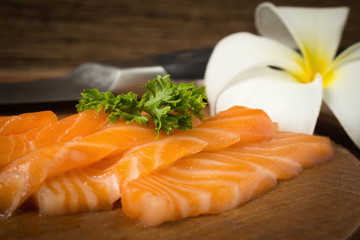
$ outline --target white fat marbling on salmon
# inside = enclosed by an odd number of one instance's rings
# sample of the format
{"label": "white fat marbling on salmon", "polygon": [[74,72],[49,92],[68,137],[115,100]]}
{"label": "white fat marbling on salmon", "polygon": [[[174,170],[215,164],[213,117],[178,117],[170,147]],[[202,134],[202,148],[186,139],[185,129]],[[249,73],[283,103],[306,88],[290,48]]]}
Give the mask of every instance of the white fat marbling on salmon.
{"label": "white fat marbling on salmon", "polygon": [[4,201],[8,203],[8,205],[5,209],[3,206],[0,206],[0,210],[1,214],[0,215],[8,216],[12,215],[11,214],[16,208],[20,202],[21,201],[22,193],[25,187],[25,181],[26,177],[21,174],[13,173],[9,173],[11,174],[4,174],[0,175],[0,189],[1,201]]}
{"label": "white fat marbling on salmon", "polygon": [[[6,164],[10,163],[15,160],[17,155],[26,153],[30,147],[24,135],[18,134],[20,135],[0,136],[1,141],[0,144],[0,166],[6,165]],[[1,147],[3,143],[5,145],[3,150]]]}
{"label": "white fat marbling on salmon", "polygon": [[[110,203],[113,203],[120,198],[121,192],[120,194],[120,189],[117,176],[115,174],[111,174],[108,176],[106,176],[104,184],[107,186],[107,190],[108,198]],[[93,208],[97,208],[98,207],[94,204]],[[103,184],[103,182],[100,182],[100,184]],[[97,195],[96,198],[98,197]]]}
{"label": "white fat marbling on salmon", "polygon": [[[175,211],[176,213],[176,209],[179,211],[182,216],[187,214],[188,210],[189,211],[190,207],[188,203],[184,197],[180,194],[172,189],[169,185],[167,181],[162,181],[163,179],[156,177],[155,176],[154,181],[150,180],[149,182],[152,187],[152,188],[156,188],[159,193],[163,195],[160,195],[164,197],[167,199],[167,206],[170,202],[173,206],[172,208],[174,213]],[[152,198],[153,201],[157,199]]]}
{"label": "white fat marbling on salmon", "polygon": [[76,212],[78,206],[79,198],[79,194],[76,190],[72,183],[74,181],[70,181],[73,179],[62,178],[62,180],[60,177],[59,181],[65,191],[67,195],[71,196],[71,197],[67,199],[67,202],[66,207],[68,208],[69,212]]}
{"label": "white fat marbling on salmon", "polygon": [[130,167],[128,171],[128,173],[126,177],[126,181],[129,181],[135,179],[139,176],[140,173],[138,165],[139,161],[138,160],[139,156],[136,156],[136,155],[132,157],[130,161]]}
{"label": "white fat marbling on salmon", "polygon": [[1,127],[0,125],[0,132],[4,131],[5,128],[7,128],[7,126],[12,122],[16,120],[13,118],[11,118],[5,122]]}
{"label": "white fat marbling on salmon", "polygon": [[[266,154],[263,155],[261,154],[242,152],[237,152],[235,148],[230,148],[222,151],[222,152],[240,159],[244,161],[250,162],[262,165],[266,169],[270,171],[275,174],[278,179],[284,179],[298,175],[303,170],[300,164],[287,157],[277,156]],[[267,164],[271,164],[272,166],[268,168]],[[271,167],[276,169],[276,171],[272,170]]]}
{"label": "white fat marbling on salmon", "polygon": [[9,139],[11,143],[11,147],[10,152],[12,153],[8,155],[7,159],[7,163],[11,162],[11,159],[13,158],[11,158],[14,152],[15,146],[15,142],[13,138],[14,138],[13,136],[9,136],[8,139]]}
{"label": "white fat marbling on salmon", "polygon": [[44,213],[49,214],[58,214],[66,211],[65,204],[65,193],[60,183],[56,181],[51,181],[48,187],[46,188],[40,188],[40,191],[36,194],[36,199],[39,204],[40,214],[43,215]]}
{"label": "white fat marbling on salmon", "polygon": [[75,117],[75,121],[71,124],[71,126],[66,129],[63,133],[63,134],[58,136],[57,141],[57,142],[61,142],[66,141],[62,138],[65,138],[69,133],[70,132],[78,126],[81,121],[82,123],[82,116],[86,114],[83,112],[82,111],[76,119]]}

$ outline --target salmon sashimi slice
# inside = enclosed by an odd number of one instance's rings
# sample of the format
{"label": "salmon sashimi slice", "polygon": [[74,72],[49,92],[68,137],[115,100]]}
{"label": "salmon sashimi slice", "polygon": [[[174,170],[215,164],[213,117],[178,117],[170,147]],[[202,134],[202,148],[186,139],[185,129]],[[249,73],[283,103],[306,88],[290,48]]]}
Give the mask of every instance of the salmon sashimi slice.
{"label": "salmon sashimi slice", "polygon": [[[135,165],[135,158],[132,162],[128,160],[122,164],[117,163],[116,165],[106,170],[101,169],[109,163],[100,164],[80,169],[76,169],[56,176],[42,183],[32,197],[39,209],[41,215],[55,215],[82,212],[86,211],[107,210],[112,209],[114,202],[120,198],[123,186],[125,177],[135,178],[141,174],[142,169],[138,169]],[[168,142],[166,138],[160,141],[156,141],[164,147],[164,151],[155,153],[153,149],[147,149],[141,153],[149,154],[147,159],[151,161],[143,166],[145,171],[151,168],[156,168],[157,163],[150,157],[156,155],[158,158],[165,159],[169,161],[201,151],[208,143],[194,138],[179,137]],[[113,161],[113,158],[109,158],[104,161]],[[176,142],[176,148],[173,143]],[[131,170],[136,168],[137,170]]]}
{"label": "salmon sashimi slice", "polygon": [[121,201],[123,210],[130,218],[134,219],[147,226],[155,226],[167,221],[173,221],[183,219],[187,217],[203,214],[211,214],[220,213],[234,208],[248,201],[252,198],[270,189],[276,185],[276,177],[270,172],[254,164],[214,152],[210,153],[202,153],[183,159],[173,165],[144,177],[130,182],[125,187]]}
{"label": "salmon sashimi slice", "polygon": [[194,128],[185,132],[179,132],[163,139],[138,146],[128,151],[124,154],[111,157],[102,160],[93,165],[83,169],[75,170],[70,173],[66,173],[51,179],[42,184],[34,195],[34,198],[38,205],[41,214],[63,214],[84,211],[89,211],[111,209],[114,202],[120,198],[122,190],[128,181],[150,173],[155,170],[165,167],[183,157],[188,156],[203,150],[211,150],[222,149],[238,142],[252,142],[272,138],[276,131],[270,119],[263,111],[241,107],[234,107],[226,111],[218,113],[216,116],[207,118],[200,124]]}
{"label": "salmon sashimi slice", "polygon": [[51,111],[42,111],[38,112],[27,113],[11,116],[0,116],[0,136],[6,136],[14,134],[20,134],[28,131],[32,129],[43,127],[58,120],[56,114]]}
{"label": "salmon sashimi slice", "polygon": [[297,164],[304,168],[316,165],[328,160],[334,156],[335,152],[330,140],[328,137],[317,136],[304,134],[285,132],[279,132],[273,140],[260,143],[251,144],[237,148],[236,153],[244,153],[248,155],[269,157],[272,156],[277,156],[278,159],[282,158],[283,159],[288,158],[287,160],[289,164]]}
{"label": "salmon sashimi slice", "polygon": [[[303,166],[312,166],[330,159],[334,156],[334,150],[328,138],[302,134],[280,133],[275,138],[267,141],[245,145],[236,144],[223,150],[210,152],[202,152],[180,160],[166,168],[133,181],[128,182],[123,191],[121,201],[123,210],[129,217],[149,226],[155,226],[167,221],[172,221],[202,214],[219,213],[233,208],[251,199],[274,186],[277,180],[295,176],[301,171],[299,158],[306,157],[310,163]],[[257,155],[246,155],[248,149],[277,149],[276,153]],[[297,155],[302,151],[306,150],[307,154]],[[282,148],[284,153],[279,153]],[[289,173],[285,172],[287,168]]]}
{"label": "salmon sashimi slice", "polygon": [[99,130],[108,124],[107,117],[104,111],[97,112],[93,110],[89,111],[86,111],[76,114],[55,122],[50,123],[42,128],[36,128],[24,133],[15,135],[5,136],[0,136],[0,166],[5,165],[18,158],[43,147],[57,143],[65,142],[88,135]]}
{"label": "salmon sashimi slice", "polygon": [[276,175],[278,180],[284,180],[295,176],[301,172],[304,167],[312,166],[331,159],[334,155],[334,149],[329,138],[325,137],[294,133],[284,132],[279,132],[274,138],[268,141],[249,144],[245,146],[236,144],[228,148],[224,149],[221,153],[228,154],[237,158],[257,164],[272,172]]}
{"label": "salmon sashimi slice", "polygon": [[115,124],[89,135],[74,141],[50,145],[28,154],[18,159],[3,167],[0,172],[0,214],[8,216],[23,202],[27,199],[46,178],[77,168],[81,168],[93,163],[109,155],[125,151],[137,145],[154,140],[157,136],[151,128],[139,126],[136,122],[128,124],[123,121],[117,121]]}

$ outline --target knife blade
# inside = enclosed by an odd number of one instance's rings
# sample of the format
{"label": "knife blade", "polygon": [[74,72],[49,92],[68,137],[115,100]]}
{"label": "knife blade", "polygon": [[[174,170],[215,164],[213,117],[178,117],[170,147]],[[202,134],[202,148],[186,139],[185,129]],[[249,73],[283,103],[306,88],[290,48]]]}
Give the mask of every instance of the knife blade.
{"label": "knife blade", "polygon": [[163,75],[170,74],[170,79],[177,81],[195,81],[203,79],[207,63],[212,52],[212,48],[197,48],[199,49],[182,50],[145,58],[126,61],[120,60],[112,60],[101,62],[91,62],[82,64],[66,75],[58,78],[40,80],[27,82],[5,83],[0,83],[0,105],[33,103],[75,101],[81,99],[81,92],[87,88],[96,88],[100,91],[105,91],[109,90],[116,94],[132,91],[138,94],[142,94],[145,90],[141,87],[150,79],[154,78],[158,75]]}

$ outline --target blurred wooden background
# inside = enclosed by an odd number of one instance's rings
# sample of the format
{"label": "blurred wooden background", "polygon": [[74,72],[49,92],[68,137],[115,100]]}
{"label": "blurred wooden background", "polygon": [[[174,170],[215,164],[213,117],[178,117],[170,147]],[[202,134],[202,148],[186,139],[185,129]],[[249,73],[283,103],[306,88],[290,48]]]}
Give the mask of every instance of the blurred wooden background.
{"label": "blurred wooden background", "polygon": [[[117,58],[124,59],[135,58],[175,50],[200,47],[214,46],[220,39],[233,32],[246,31],[256,33],[254,25],[254,10],[261,0],[184,0],[180,1],[162,0],[101,0],[55,0],[51,1],[41,0],[0,0],[0,81],[30,80],[40,78],[61,75],[83,62],[105,60]],[[280,5],[307,6],[350,6],[351,10],[341,46],[346,47],[360,40],[360,1],[342,0],[273,0],[273,4]]]}

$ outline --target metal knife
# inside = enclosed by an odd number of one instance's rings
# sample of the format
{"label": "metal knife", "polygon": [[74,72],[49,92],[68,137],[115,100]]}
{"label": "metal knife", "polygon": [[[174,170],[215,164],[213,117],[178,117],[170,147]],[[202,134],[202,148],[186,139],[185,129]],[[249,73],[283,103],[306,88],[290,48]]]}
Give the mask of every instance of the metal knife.
{"label": "metal knife", "polygon": [[0,83],[0,105],[28,103],[59,102],[80,100],[83,89],[90,88],[96,88],[100,91],[105,91],[109,90],[116,94],[132,91],[140,95],[145,91],[142,87],[149,79],[153,79],[158,75],[163,75],[170,74],[170,79],[177,81],[189,81],[202,80],[204,76],[206,66],[213,49],[211,48],[198,48],[200,49],[183,50],[146,58],[127,61],[113,60],[102,62],[85,63],[79,66],[66,75],[58,78],[27,82],[13,83]]}

